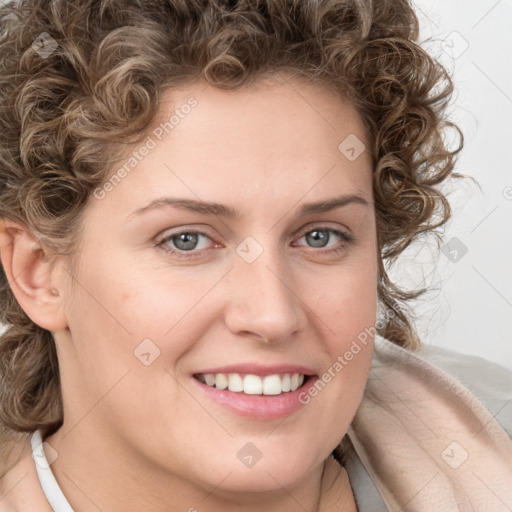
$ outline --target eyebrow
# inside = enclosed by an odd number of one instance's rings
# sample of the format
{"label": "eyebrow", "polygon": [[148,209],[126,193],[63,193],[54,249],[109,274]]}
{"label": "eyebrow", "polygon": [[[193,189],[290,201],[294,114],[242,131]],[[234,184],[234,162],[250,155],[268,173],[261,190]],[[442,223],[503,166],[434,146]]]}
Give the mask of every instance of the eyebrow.
{"label": "eyebrow", "polygon": [[[141,207],[129,214],[128,219],[141,215],[149,211],[161,208],[165,206],[173,206],[202,214],[207,214],[224,217],[232,219],[240,219],[241,215],[239,211],[229,206],[213,202],[206,202],[183,198],[162,197],[154,200],[145,206]],[[317,202],[303,204],[298,212],[298,216],[325,212],[351,204],[359,204],[365,206],[371,205],[366,199],[356,194],[349,194],[340,196]]]}

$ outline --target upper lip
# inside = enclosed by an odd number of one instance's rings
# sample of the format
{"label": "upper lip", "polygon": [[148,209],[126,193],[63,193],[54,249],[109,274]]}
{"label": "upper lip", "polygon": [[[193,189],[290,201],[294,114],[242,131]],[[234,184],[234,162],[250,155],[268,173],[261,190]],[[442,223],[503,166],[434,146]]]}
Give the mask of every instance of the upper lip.
{"label": "upper lip", "polygon": [[244,363],[242,364],[235,364],[212,368],[203,369],[193,373],[196,374],[217,374],[221,373],[226,374],[234,373],[245,374],[250,374],[265,377],[263,376],[278,374],[292,374],[296,373],[304,375],[315,375],[315,372],[308,366],[288,364],[268,366],[251,363]]}

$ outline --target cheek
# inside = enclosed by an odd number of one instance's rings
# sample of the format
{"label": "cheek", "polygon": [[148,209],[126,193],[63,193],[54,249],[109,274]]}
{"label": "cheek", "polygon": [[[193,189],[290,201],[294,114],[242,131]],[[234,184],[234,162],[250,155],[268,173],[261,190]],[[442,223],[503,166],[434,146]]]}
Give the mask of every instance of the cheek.
{"label": "cheek", "polygon": [[321,321],[316,323],[321,330],[324,346],[327,356],[318,381],[301,397],[311,409],[312,416],[323,420],[319,427],[325,443],[335,446],[341,437],[347,430],[356,412],[362,398],[372,362],[377,306],[376,272],[366,266],[365,272],[355,268],[338,273],[336,278],[331,279],[323,294],[317,298],[322,307],[319,314]]}
{"label": "cheek", "polygon": [[137,255],[116,254],[112,251],[104,252],[95,256],[91,254],[84,256],[87,263],[81,270],[77,280],[88,285],[78,287],[80,304],[71,311],[76,315],[77,310],[90,314],[102,328],[123,338],[129,337],[134,342],[147,338],[161,338],[172,335],[191,315],[195,316],[195,309],[222,276],[223,271],[209,268],[203,270],[197,267],[187,266],[181,267],[161,264],[150,266],[144,263],[144,256],[137,261]]}
{"label": "cheek", "polygon": [[314,309],[317,317],[316,324],[320,330],[327,356],[320,382],[312,394],[325,394],[324,398],[334,403],[342,404],[341,408],[332,410],[331,414],[343,422],[350,416],[350,411],[355,411],[362,395],[371,365],[373,350],[373,341],[377,311],[377,263],[373,258],[367,257],[330,271],[329,279],[322,278],[323,286],[315,288],[317,291],[312,298],[316,305]]}
{"label": "cheek", "polygon": [[[190,267],[180,272],[162,269],[157,272],[139,268],[134,262],[124,262],[110,254],[118,263],[114,268],[108,260],[90,259],[91,264],[83,268],[77,279],[83,286],[77,285],[69,320],[75,359],[67,367],[72,369],[68,378],[77,384],[69,388],[80,388],[84,410],[106,395],[110,397],[98,411],[102,410],[107,417],[113,415],[124,421],[131,415],[131,424],[136,425],[160,411],[177,410],[170,407],[184,393],[172,375],[179,375],[181,359],[191,350],[215,319],[215,302],[209,293],[225,272],[208,270],[201,273]],[[112,407],[111,413],[102,409],[108,405]]]}
{"label": "cheek", "polygon": [[338,352],[344,348],[348,341],[357,337],[359,333],[364,332],[375,325],[377,310],[377,263],[369,258],[361,260],[348,263],[335,268],[323,270],[322,274],[308,279],[304,286],[310,290],[317,290],[313,293],[309,293],[308,306],[311,302],[311,308],[324,324],[323,331],[331,349]]}

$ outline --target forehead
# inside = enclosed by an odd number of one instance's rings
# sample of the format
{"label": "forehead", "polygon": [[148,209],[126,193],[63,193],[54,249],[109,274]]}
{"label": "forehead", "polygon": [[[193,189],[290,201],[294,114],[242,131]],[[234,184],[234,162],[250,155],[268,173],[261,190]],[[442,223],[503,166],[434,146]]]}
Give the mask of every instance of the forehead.
{"label": "forehead", "polygon": [[[298,140],[310,143],[301,149],[305,151],[313,144],[322,141],[326,144],[336,144],[350,134],[356,135],[365,145],[367,141],[367,134],[361,117],[352,103],[320,82],[307,82],[302,78],[287,78],[283,75],[276,78],[262,78],[252,84],[231,90],[224,90],[200,81],[175,89],[169,89],[163,92],[159,109],[152,132],[159,139],[177,139],[195,137],[195,142],[200,138],[202,145],[211,143],[221,147],[233,140],[242,144],[242,148],[250,148],[253,141],[248,135],[253,135],[256,140],[275,141],[276,144],[289,145]],[[187,106],[193,102],[194,108]]]}
{"label": "forehead", "polygon": [[[308,202],[339,194],[364,193],[371,201],[371,163],[369,153],[363,150],[366,140],[366,132],[361,118],[353,105],[338,95],[318,85],[285,79],[280,81],[266,80],[234,90],[222,90],[200,81],[178,89],[169,89],[162,94],[159,111],[144,143],[130,149],[124,162],[126,176],[109,195],[109,201],[118,201],[137,207],[168,192],[175,196],[229,203],[242,212],[244,204],[261,204],[275,207],[280,203],[297,202],[307,195]],[[360,153],[356,158],[346,158],[346,140]],[[146,145],[143,157],[133,155]],[[126,164],[129,160],[134,164],[132,169]]]}

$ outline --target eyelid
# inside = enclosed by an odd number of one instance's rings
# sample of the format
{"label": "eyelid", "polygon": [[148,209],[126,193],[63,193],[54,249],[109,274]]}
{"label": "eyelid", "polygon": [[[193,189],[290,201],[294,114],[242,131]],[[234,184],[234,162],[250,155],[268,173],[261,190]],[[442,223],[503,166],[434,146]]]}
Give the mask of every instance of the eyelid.
{"label": "eyelid", "polygon": [[310,223],[305,226],[295,233],[294,238],[301,237],[308,233],[312,231],[319,230],[327,230],[337,232],[341,232],[349,238],[354,238],[350,231],[346,227],[341,227],[338,223],[336,226],[332,226],[327,222],[322,223],[321,221],[316,223]]}

